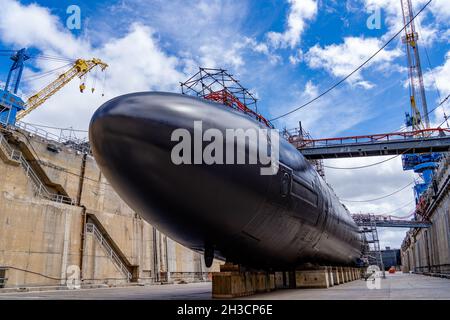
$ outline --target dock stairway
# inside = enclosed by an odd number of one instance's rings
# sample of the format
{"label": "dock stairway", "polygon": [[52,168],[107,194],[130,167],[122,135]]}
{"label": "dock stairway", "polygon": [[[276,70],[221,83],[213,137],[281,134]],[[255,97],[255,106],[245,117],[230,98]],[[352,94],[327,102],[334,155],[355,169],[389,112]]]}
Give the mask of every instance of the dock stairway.
{"label": "dock stairway", "polygon": [[[24,156],[22,152],[13,148],[3,134],[0,133],[0,158],[7,163],[13,165],[22,167],[26,175],[31,182],[36,195],[48,200],[60,203],[75,205],[74,201],[63,191],[64,194],[56,193],[51,192],[47,186],[43,181],[42,176],[45,175],[45,180],[50,181],[50,180],[42,169],[37,174],[36,170]],[[23,149],[27,146],[23,143],[19,146]],[[63,190],[61,186],[58,188]],[[38,163],[36,160],[34,163]]]}
{"label": "dock stairway", "polygon": [[138,266],[132,265],[126,256],[111,237],[105,228],[98,219],[95,214],[87,213],[87,222],[85,226],[85,234],[92,234],[101,245],[107,254],[119,271],[120,271],[125,275],[127,282],[133,282],[136,280],[135,275]]}

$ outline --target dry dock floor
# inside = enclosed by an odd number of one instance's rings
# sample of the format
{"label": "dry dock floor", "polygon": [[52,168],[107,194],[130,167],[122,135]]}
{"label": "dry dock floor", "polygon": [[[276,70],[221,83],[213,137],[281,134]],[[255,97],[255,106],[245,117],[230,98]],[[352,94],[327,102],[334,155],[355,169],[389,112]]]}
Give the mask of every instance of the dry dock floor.
{"label": "dry dock floor", "polygon": [[[326,289],[298,289],[280,290],[269,293],[261,294],[244,298],[260,300],[270,299],[297,300],[308,300],[312,299],[323,300],[378,300],[419,299],[443,299],[450,300],[450,280],[418,275],[397,273],[393,275],[387,274],[386,279],[382,280],[380,289],[368,289],[365,281],[359,280]],[[103,300],[112,299],[127,299],[134,300],[147,299],[152,300],[156,299],[165,300],[173,299],[188,300],[211,299],[211,283],[194,283],[192,284],[164,285],[112,288],[48,291],[15,293],[0,293],[0,300],[15,299],[37,300],[42,299],[99,299]]]}

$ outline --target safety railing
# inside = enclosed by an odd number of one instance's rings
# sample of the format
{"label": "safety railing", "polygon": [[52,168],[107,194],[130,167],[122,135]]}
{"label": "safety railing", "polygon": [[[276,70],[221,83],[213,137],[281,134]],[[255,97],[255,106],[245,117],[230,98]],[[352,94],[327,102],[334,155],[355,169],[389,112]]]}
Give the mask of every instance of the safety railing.
{"label": "safety railing", "polygon": [[442,128],[433,128],[431,129],[427,129],[414,131],[389,133],[369,135],[355,136],[333,138],[315,139],[305,139],[297,135],[290,136],[288,140],[298,148],[305,148],[324,147],[346,145],[366,143],[393,142],[397,141],[430,139],[434,138],[443,137],[450,135],[450,129]]}
{"label": "safety railing", "polygon": [[0,134],[0,146],[5,154],[9,157],[10,160],[18,162],[24,170],[26,175],[32,183],[36,195],[55,202],[73,205],[74,203],[70,198],[66,196],[53,193],[50,192],[33,169],[28,162],[23,156],[21,152],[12,148],[6,140],[3,135]]}
{"label": "safety railing", "polygon": [[126,275],[128,281],[131,281],[132,277],[132,275],[129,271],[125,264],[123,263],[121,259],[114,250],[109,244],[108,241],[99,230],[93,223],[87,223],[86,226],[86,233],[90,233],[93,234],[105,250],[107,254],[119,270]]}
{"label": "safety railing", "polygon": [[0,288],[4,288],[6,285],[8,278],[6,276],[6,272],[8,269],[9,268],[1,267],[0,268]]}
{"label": "safety railing", "polygon": [[18,162],[20,161],[20,157],[21,153],[19,151],[15,150],[12,148],[11,147],[5,138],[1,133],[0,135],[0,147],[5,155],[11,160]]}
{"label": "safety railing", "polygon": [[48,131],[31,124],[20,121],[16,121],[16,127],[21,129],[29,133],[40,137],[50,141],[54,141],[60,143],[73,149],[79,151],[83,153],[91,153],[90,147],[89,143],[87,139],[82,139],[75,137],[75,132],[79,132],[79,130],[69,129],[71,128],[66,129],[60,128],[55,130],[59,130],[59,135]]}

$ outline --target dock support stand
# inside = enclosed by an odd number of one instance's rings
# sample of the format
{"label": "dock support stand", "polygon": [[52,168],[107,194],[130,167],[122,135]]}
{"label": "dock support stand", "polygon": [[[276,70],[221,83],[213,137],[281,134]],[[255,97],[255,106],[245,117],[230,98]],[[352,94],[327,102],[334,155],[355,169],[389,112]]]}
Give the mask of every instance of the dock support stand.
{"label": "dock support stand", "polygon": [[350,282],[349,273],[347,267],[343,267],[343,271],[345,282],[346,283]]}
{"label": "dock support stand", "polygon": [[275,273],[248,271],[244,270],[238,265],[234,265],[230,263],[226,263],[220,267],[220,272],[213,273],[212,280],[212,297],[221,299],[226,298],[232,298],[248,296],[257,293],[269,292],[276,289]]}
{"label": "dock support stand", "polygon": [[342,278],[341,274],[339,270],[339,267],[331,267],[333,275],[334,285],[338,285],[342,283]]}
{"label": "dock support stand", "polygon": [[314,269],[304,270],[296,270],[296,288],[329,288],[330,284],[329,279],[329,275],[327,267],[318,267]]}
{"label": "dock support stand", "polygon": [[346,279],[345,274],[343,268],[344,267],[337,267],[339,274],[340,279],[340,283],[342,284],[347,282]]}
{"label": "dock support stand", "polygon": [[328,277],[329,281],[329,285],[330,287],[335,285],[335,282],[333,268],[331,267],[327,267]]}
{"label": "dock support stand", "polygon": [[244,269],[237,265],[226,263],[220,267],[220,272],[213,273],[212,280],[212,284],[213,298],[217,298],[221,299],[228,298],[244,297],[258,293],[263,293],[272,291],[276,289],[289,288],[309,289],[316,288],[328,288],[337,285],[356,280],[360,278],[360,270],[352,267],[343,267],[305,266],[304,269],[300,269],[295,271],[283,272],[249,271]]}

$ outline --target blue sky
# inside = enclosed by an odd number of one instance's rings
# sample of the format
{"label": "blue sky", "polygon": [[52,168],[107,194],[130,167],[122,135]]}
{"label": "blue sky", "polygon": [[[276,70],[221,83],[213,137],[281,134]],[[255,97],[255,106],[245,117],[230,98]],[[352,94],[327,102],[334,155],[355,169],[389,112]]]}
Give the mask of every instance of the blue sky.
{"label": "blue sky", "polygon": [[[117,95],[134,91],[153,90],[179,91],[179,83],[195,73],[197,66],[226,68],[259,97],[259,110],[268,118],[273,118],[305,102],[330,86],[351,71],[380,47],[390,36],[402,27],[400,0],[273,0],[269,1],[207,0],[190,1],[138,0],[105,1],[47,0],[33,1],[0,0],[3,17],[0,21],[0,49],[15,49],[26,47],[35,52],[72,58],[97,56],[109,63],[105,97],[98,94],[78,94],[78,82],[74,81],[25,119],[33,123],[86,129],[91,115],[100,104]],[[298,112],[275,123],[278,128],[294,128],[300,119],[314,137],[331,137],[396,131],[404,124],[404,112],[409,111],[406,59],[401,39],[397,39],[364,69],[328,95]],[[450,6],[447,0],[434,0],[418,21],[421,51],[430,109],[438,103],[434,80],[444,97],[450,93]],[[412,175],[401,171],[400,160],[396,160],[364,171],[340,172],[327,170],[327,179],[339,195],[346,199],[369,199],[388,193],[405,185],[412,179]],[[372,211],[378,213],[390,211],[412,200],[412,190],[407,191],[379,203],[362,205],[348,204],[352,211]],[[66,8],[74,3],[81,8],[81,30],[69,30],[66,26]],[[57,67],[62,64],[34,59],[28,63],[25,78]],[[31,94],[52,80],[53,75],[34,81],[24,81],[21,89],[24,96]],[[327,161],[328,165],[345,166],[377,162],[377,158]],[[372,30],[367,27],[367,19],[379,8],[381,28]],[[6,57],[0,56],[0,81],[5,81],[10,62]],[[440,108],[430,116],[433,123],[442,123],[444,109]],[[413,0],[416,10],[425,4],[425,0]],[[392,240],[398,247],[400,235],[391,235]],[[406,213],[413,208],[411,204],[398,212]],[[426,58],[424,48],[428,50],[430,65]],[[352,192],[357,184],[358,192]]]}

